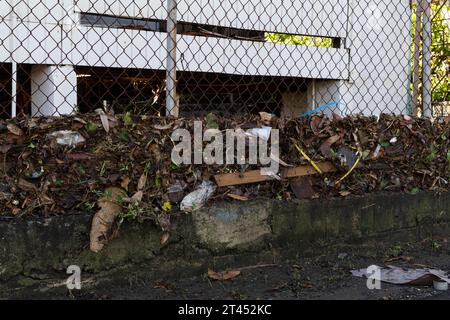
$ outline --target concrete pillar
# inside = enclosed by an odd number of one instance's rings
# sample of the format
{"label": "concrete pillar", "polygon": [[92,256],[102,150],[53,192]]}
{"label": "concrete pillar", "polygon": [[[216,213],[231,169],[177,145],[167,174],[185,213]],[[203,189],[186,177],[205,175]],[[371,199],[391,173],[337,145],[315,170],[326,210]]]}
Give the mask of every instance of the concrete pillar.
{"label": "concrete pillar", "polygon": [[56,66],[36,65],[32,67],[31,78],[31,100],[32,116],[56,116],[73,114],[77,104],[77,78],[73,66]]}

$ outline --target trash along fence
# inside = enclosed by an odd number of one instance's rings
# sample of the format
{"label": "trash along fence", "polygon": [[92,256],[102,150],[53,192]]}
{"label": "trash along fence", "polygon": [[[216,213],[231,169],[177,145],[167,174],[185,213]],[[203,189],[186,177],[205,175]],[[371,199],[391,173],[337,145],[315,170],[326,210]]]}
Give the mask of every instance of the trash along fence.
{"label": "trash along fence", "polygon": [[[198,118],[173,118],[127,115],[85,114],[67,117],[45,118],[18,118],[0,121],[0,153],[3,158],[0,173],[4,178],[0,184],[0,215],[29,217],[92,211],[97,207],[109,206],[114,213],[110,218],[117,221],[152,219],[166,231],[170,225],[170,215],[180,211],[191,212],[199,209],[207,203],[220,200],[247,201],[262,198],[269,198],[287,201],[293,199],[339,198],[382,192],[399,192],[415,194],[425,191],[436,193],[448,193],[450,186],[450,117],[434,121],[406,116],[382,115],[379,119],[375,117],[352,116],[331,120],[325,116],[304,117],[285,121],[265,114],[227,117],[205,117],[198,128]],[[271,132],[279,131],[279,141],[267,140],[265,152],[271,164],[276,161],[277,170],[267,175],[261,169],[270,166],[259,161],[252,164],[251,140],[255,138],[256,128],[270,128]],[[244,137],[245,162],[239,162],[239,138],[235,143],[229,162],[229,149],[222,146],[227,138],[219,135],[229,129]],[[176,141],[173,133],[177,130],[195,134],[199,130],[202,139]],[[202,160],[197,164],[194,152],[186,152],[187,148],[196,150],[198,142]],[[188,155],[188,160],[180,163],[174,162],[174,154]],[[207,161],[213,152],[216,159],[223,157],[227,161]],[[220,133],[213,141],[206,139],[211,132]],[[263,136],[258,134],[258,140],[264,140]],[[272,152],[276,146],[279,154]]]}
{"label": "trash along fence", "polygon": [[1,1],[0,40],[0,111],[3,119],[19,115],[54,116],[99,110],[166,116],[203,115],[212,111],[222,115],[263,111],[287,117],[296,117],[315,109],[347,115],[357,113],[368,115],[385,113],[439,116],[448,113],[449,90],[448,65],[449,4],[443,1],[432,1],[385,0],[342,1],[334,0],[283,1],[279,0],[194,1],[174,0],[161,1],[99,0],[51,0],[43,2],[32,0]]}

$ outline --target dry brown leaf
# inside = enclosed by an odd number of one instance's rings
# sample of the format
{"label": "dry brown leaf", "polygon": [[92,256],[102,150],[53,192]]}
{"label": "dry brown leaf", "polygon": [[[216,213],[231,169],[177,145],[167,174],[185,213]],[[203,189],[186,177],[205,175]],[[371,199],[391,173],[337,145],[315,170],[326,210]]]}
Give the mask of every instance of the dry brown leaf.
{"label": "dry brown leaf", "polygon": [[208,277],[212,279],[221,281],[230,280],[235,278],[240,275],[241,272],[236,270],[234,271],[230,271],[216,272],[210,269],[208,269]]}
{"label": "dry brown leaf", "polygon": [[37,189],[35,185],[33,183],[29,182],[22,178],[20,178],[17,185],[21,189],[28,192],[33,192],[37,191]]}
{"label": "dry brown leaf", "polygon": [[71,126],[71,130],[77,131],[84,127],[84,126],[85,125],[80,122],[74,122],[76,121],[72,122]]}
{"label": "dry brown leaf", "polygon": [[325,158],[330,158],[333,156],[331,152],[331,146],[337,142],[342,137],[339,135],[334,135],[329,138],[320,146],[320,150],[322,154]]}
{"label": "dry brown leaf", "polygon": [[236,200],[243,201],[247,201],[250,199],[247,197],[238,195],[230,193],[226,195],[228,196],[228,197]]}
{"label": "dry brown leaf", "polygon": [[154,129],[164,131],[164,130],[168,130],[172,128],[173,124],[162,125],[156,124],[153,127]]}
{"label": "dry brown leaf", "polygon": [[267,125],[269,125],[271,122],[273,118],[273,114],[272,114],[265,112],[259,112],[260,117],[262,122]]}
{"label": "dry brown leaf", "polygon": [[75,117],[73,120],[80,123],[84,125],[88,123],[85,121],[85,120],[78,117]]}
{"label": "dry brown leaf", "polygon": [[168,232],[164,232],[161,238],[160,243],[163,246],[167,243],[170,237],[170,234]]}
{"label": "dry brown leaf", "polygon": [[450,116],[446,116],[444,119],[444,123],[447,125],[450,124]]}
{"label": "dry brown leaf", "polygon": [[109,122],[108,121],[109,125],[110,130],[111,129],[116,127],[119,126],[119,121],[113,114],[109,114],[107,115]]}
{"label": "dry brown leaf", "polygon": [[143,197],[143,192],[141,191],[139,191],[135,193],[131,198],[134,203],[139,202],[141,202]]}
{"label": "dry brown leaf", "polygon": [[109,123],[108,116],[102,109],[96,109],[95,111],[99,116],[103,127],[106,132],[109,133],[110,127]]}
{"label": "dry brown leaf", "polygon": [[277,156],[272,153],[270,155],[270,159],[274,161],[275,161],[281,165],[285,167],[292,167],[294,166],[287,163],[282,160]]}
{"label": "dry brown leaf", "polygon": [[70,160],[79,161],[86,160],[90,160],[95,158],[95,155],[88,153],[71,153],[67,154],[67,159]]}
{"label": "dry brown leaf", "polygon": [[313,132],[313,133],[317,135],[319,133],[321,125],[322,125],[323,119],[320,117],[314,116],[311,118],[310,125],[311,129]]}
{"label": "dry brown leaf", "polygon": [[108,116],[105,114],[100,114],[100,119],[103,127],[106,132],[109,133],[109,123]]}
{"label": "dry brown leaf", "polygon": [[145,187],[147,180],[147,174],[143,173],[139,179],[138,183],[137,188],[138,191],[142,191]]}
{"label": "dry brown leaf", "polygon": [[8,132],[4,138],[5,138],[3,142],[5,142],[9,144],[19,145],[24,143],[26,139],[26,136],[24,135],[16,135],[10,132]]}
{"label": "dry brown leaf", "polygon": [[155,158],[156,161],[159,162],[160,162],[162,158],[160,149],[158,145],[159,144],[151,144],[149,147],[149,151],[152,153]]}
{"label": "dry brown leaf", "polygon": [[54,200],[47,195],[45,194],[41,194],[37,197],[39,197],[40,203],[42,205],[49,205],[54,204]]}
{"label": "dry brown leaf", "polygon": [[0,153],[3,153],[4,154],[8,152],[12,147],[12,145],[8,144],[6,145],[0,145]]}
{"label": "dry brown leaf", "polygon": [[346,197],[350,195],[352,193],[348,191],[342,191],[338,193],[343,197]]}
{"label": "dry brown leaf", "polygon": [[107,242],[108,236],[115,220],[122,210],[121,201],[125,195],[124,191],[120,188],[115,187],[111,187],[105,190],[105,195],[97,201],[100,209],[95,215],[93,219],[90,234],[90,250],[94,252],[98,252],[103,249],[103,248]]}
{"label": "dry brown leaf", "polygon": [[298,199],[308,199],[312,198],[316,194],[312,186],[312,180],[310,176],[305,176],[301,177],[297,177],[292,179],[290,179],[290,184],[291,188],[295,195]]}
{"label": "dry brown leaf", "polygon": [[122,179],[121,186],[123,189],[128,190],[128,187],[130,182],[130,178],[128,176],[124,176]]}
{"label": "dry brown leaf", "polygon": [[8,131],[15,135],[20,136],[24,135],[24,133],[22,129],[15,125],[11,123],[6,125],[8,126],[7,127]]}

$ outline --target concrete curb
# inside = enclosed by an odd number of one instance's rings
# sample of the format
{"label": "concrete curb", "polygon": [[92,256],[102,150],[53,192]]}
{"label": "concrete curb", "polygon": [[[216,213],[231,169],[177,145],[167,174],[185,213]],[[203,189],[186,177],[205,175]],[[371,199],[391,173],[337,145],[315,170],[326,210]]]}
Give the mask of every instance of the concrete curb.
{"label": "concrete curb", "polygon": [[382,193],[344,199],[308,200],[285,202],[267,199],[262,199],[249,202],[228,202],[216,203],[188,215],[180,214],[175,216],[169,242],[164,247],[160,243],[162,233],[150,222],[123,225],[119,234],[98,255],[89,251],[89,235],[91,216],[87,214],[58,216],[46,219],[28,220],[17,219],[0,221],[0,282],[16,276],[43,278],[49,273],[65,271],[70,264],[78,265],[85,271],[95,273],[146,263],[154,264],[158,267],[174,271],[187,266],[198,266],[219,256],[232,255],[259,254],[271,248],[293,248],[300,253],[317,241],[339,242],[360,241],[376,237],[413,241],[417,241],[431,236],[438,232],[448,234],[450,219],[450,194],[435,195],[428,193],[413,195],[394,193]]}

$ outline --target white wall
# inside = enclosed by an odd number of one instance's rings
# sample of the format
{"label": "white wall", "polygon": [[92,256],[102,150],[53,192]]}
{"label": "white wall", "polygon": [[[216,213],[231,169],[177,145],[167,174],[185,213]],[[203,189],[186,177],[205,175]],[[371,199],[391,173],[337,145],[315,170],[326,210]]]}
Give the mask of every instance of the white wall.
{"label": "white wall", "polygon": [[350,112],[361,112],[367,115],[385,112],[406,113],[409,101],[409,84],[410,72],[409,68],[411,39],[410,35],[411,25],[411,16],[409,0],[397,0],[393,1],[379,0],[351,0],[351,14],[350,19],[352,27],[349,31],[348,46],[350,50],[350,82],[345,82],[342,88],[343,102]]}
{"label": "white wall", "polygon": [[[162,20],[165,16],[165,1],[91,0],[77,0],[74,7],[73,0],[51,0],[44,2],[33,0],[14,0],[8,5],[11,9],[5,20],[0,21],[0,40],[7,45],[0,47],[0,60],[6,62],[58,65],[69,65],[137,68],[142,69],[157,69],[161,70],[165,68],[166,52],[165,48],[166,34],[157,32],[83,26],[78,23],[77,11],[96,12],[126,16],[153,16],[150,12],[157,12]],[[324,48],[301,46],[288,46],[279,44],[178,35],[178,70],[199,72],[215,72],[244,75],[262,75],[333,79],[348,79],[348,51],[344,49]],[[199,6],[191,5],[186,12],[179,14],[183,20],[198,22],[210,15],[217,18],[220,14],[211,10],[218,9],[220,5],[231,7],[227,19],[208,21],[213,23],[245,28],[266,28],[273,31],[288,32],[300,32],[326,35],[330,32],[343,35],[347,32],[343,25],[346,19],[344,10],[347,2],[330,7],[334,0],[306,1],[287,1],[290,2],[252,0],[256,8],[264,7],[273,15],[271,21],[266,13],[260,16],[253,14],[259,10],[249,12],[248,2],[238,1],[232,6],[230,1],[225,1],[221,4],[217,1],[198,1],[204,4],[201,11]],[[299,8],[299,12],[286,14],[282,9],[276,11],[274,5],[282,8],[293,6]],[[179,11],[183,12],[183,6],[187,8],[187,2],[181,1]],[[304,16],[304,20],[292,19],[297,15]],[[242,25],[237,22],[249,20]],[[239,10],[244,6],[247,11]]]}
{"label": "white wall", "polygon": [[[405,112],[408,103],[410,26],[409,0],[310,0],[306,1],[264,0],[215,1],[196,0],[201,6],[182,0],[179,4],[180,20],[242,28],[253,28],[261,30],[344,37],[345,47],[341,49],[294,46],[246,41],[178,35],[178,70],[184,70],[233,74],[287,76],[337,81],[325,82],[317,81],[316,106],[339,97],[345,112],[379,113],[385,111]],[[0,62],[11,62],[36,64],[117,67],[132,67],[142,69],[164,69],[166,56],[165,46],[166,34],[157,32],[81,26],[76,11],[95,12],[125,16],[165,18],[165,1],[97,0],[0,0],[0,7],[5,9],[0,24]],[[293,7],[297,9],[287,11],[283,8]]]}

